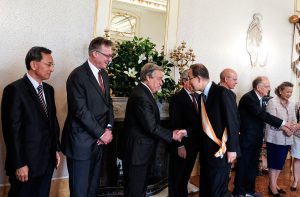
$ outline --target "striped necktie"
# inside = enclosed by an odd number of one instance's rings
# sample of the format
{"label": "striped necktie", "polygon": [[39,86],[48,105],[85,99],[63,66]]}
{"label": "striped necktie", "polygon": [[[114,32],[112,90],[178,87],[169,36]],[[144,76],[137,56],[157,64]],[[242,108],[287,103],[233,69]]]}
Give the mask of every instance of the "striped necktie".
{"label": "striped necktie", "polygon": [[39,100],[41,105],[43,109],[46,114],[47,118],[48,116],[48,114],[46,102],[45,102],[43,94],[43,89],[42,85],[40,85],[37,87]]}

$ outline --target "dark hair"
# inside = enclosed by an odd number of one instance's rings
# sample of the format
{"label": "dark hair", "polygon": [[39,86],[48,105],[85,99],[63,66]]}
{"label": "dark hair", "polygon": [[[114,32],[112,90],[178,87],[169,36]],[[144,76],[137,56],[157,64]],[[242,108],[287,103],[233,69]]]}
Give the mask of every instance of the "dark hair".
{"label": "dark hair", "polygon": [[30,63],[32,62],[30,61],[35,61],[40,62],[42,59],[42,53],[47,54],[51,54],[52,52],[52,51],[44,47],[35,46],[31,48],[28,52],[25,58],[25,62],[27,70],[30,70],[31,68]]}
{"label": "dark hair", "polygon": [[276,89],[275,87],[275,91],[274,91],[277,96],[280,96],[280,90],[281,92],[284,88],[289,87],[293,87],[294,85],[292,83],[288,82],[282,82]]}
{"label": "dark hair", "polygon": [[256,77],[253,81],[252,84],[253,89],[256,89],[259,84],[263,82],[261,81],[265,78],[261,76]]}
{"label": "dark hair", "polygon": [[146,63],[141,69],[140,75],[140,79],[142,82],[146,81],[146,77],[148,76],[153,77],[153,74],[155,70],[158,70],[163,72],[163,68],[160,67],[154,63]]}
{"label": "dark hair", "polygon": [[209,79],[209,73],[206,67],[202,64],[194,64],[190,66],[190,68],[192,71],[192,75],[195,77],[199,76],[205,79]]}
{"label": "dark hair", "polygon": [[89,54],[94,51],[97,50],[99,50],[100,49],[102,45],[107,46],[111,46],[113,45],[112,41],[102,37],[97,37],[95,38],[91,41],[88,49],[89,53]]}

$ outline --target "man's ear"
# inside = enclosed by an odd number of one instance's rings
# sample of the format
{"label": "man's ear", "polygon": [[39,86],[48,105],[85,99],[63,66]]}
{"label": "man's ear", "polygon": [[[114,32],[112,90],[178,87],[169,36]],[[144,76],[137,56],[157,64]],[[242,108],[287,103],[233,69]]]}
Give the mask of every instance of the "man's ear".
{"label": "man's ear", "polygon": [[31,61],[30,64],[30,66],[32,70],[36,70],[37,68],[37,62],[35,61]]}

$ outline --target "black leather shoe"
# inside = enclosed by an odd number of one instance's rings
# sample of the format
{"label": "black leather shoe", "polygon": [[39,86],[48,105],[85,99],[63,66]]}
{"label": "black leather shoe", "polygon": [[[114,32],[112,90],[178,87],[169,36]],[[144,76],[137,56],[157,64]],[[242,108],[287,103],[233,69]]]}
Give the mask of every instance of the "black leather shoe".
{"label": "black leather shoe", "polygon": [[293,192],[295,192],[297,188],[292,186],[291,185],[290,190]]}
{"label": "black leather shoe", "polygon": [[281,196],[279,192],[275,194],[276,193],[273,193],[270,187],[271,186],[268,186],[268,190],[270,195],[276,197],[281,197]]}
{"label": "black leather shoe", "polygon": [[277,189],[279,193],[284,194],[286,194],[286,191],[280,188],[278,189]]}

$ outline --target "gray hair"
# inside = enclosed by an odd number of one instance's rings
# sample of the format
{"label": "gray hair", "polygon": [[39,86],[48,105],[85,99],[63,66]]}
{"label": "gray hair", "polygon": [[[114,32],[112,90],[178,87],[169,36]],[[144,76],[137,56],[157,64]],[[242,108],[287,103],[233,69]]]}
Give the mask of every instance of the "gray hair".
{"label": "gray hair", "polygon": [[141,69],[140,75],[140,79],[142,82],[146,81],[147,77],[148,76],[152,78],[153,77],[153,73],[155,70],[162,71],[163,73],[163,68],[154,63],[146,63]]}
{"label": "gray hair", "polygon": [[183,71],[180,75],[180,83],[183,84],[183,82],[188,80],[188,73],[189,69],[187,69]]}

